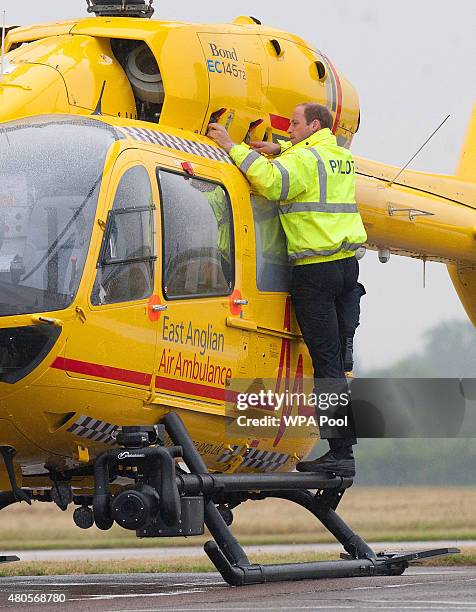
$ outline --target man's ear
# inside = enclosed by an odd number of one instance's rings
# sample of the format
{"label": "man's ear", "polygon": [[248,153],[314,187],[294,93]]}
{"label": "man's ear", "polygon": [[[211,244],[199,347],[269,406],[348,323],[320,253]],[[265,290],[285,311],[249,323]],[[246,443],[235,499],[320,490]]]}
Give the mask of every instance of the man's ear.
{"label": "man's ear", "polygon": [[315,119],[312,124],[313,132],[316,132],[322,129],[322,128],[321,124],[319,120]]}

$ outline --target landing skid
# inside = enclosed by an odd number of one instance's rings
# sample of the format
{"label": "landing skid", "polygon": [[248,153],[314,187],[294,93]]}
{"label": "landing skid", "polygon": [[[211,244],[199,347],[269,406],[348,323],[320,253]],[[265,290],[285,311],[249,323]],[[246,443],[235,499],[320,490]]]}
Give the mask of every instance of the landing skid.
{"label": "landing skid", "polygon": [[19,557],[15,556],[0,556],[0,564],[6,563],[15,562],[20,560]]}
{"label": "landing skid", "polygon": [[[437,556],[458,553],[458,549],[447,548],[405,553],[376,553],[339,517],[335,511],[345,491],[352,483],[352,479],[338,478],[325,480],[313,473],[243,474],[209,474],[205,464],[196,449],[181,419],[174,413],[170,413],[162,420],[174,444],[181,446],[183,459],[191,473],[179,476],[179,489],[182,494],[204,492],[206,497],[204,522],[215,540],[206,543],[204,547],[206,553],[225,581],[234,586],[271,582],[308,579],[389,575],[401,575],[410,563]],[[238,500],[273,498],[287,499],[309,510],[331,534],[340,542],[347,553],[341,561],[313,562],[268,565],[252,564],[226,524],[215,503],[218,498],[235,500],[238,494]]]}

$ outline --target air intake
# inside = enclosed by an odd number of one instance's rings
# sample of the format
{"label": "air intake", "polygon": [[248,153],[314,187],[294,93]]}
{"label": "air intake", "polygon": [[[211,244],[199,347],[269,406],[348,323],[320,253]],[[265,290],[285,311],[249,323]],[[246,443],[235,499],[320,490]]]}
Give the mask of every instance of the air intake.
{"label": "air intake", "polygon": [[147,4],[145,0],[87,0],[88,7],[87,11],[94,14],[99,17],[107,16],[128,17],[151,18],[154,13],[153,0],[148,0]]}

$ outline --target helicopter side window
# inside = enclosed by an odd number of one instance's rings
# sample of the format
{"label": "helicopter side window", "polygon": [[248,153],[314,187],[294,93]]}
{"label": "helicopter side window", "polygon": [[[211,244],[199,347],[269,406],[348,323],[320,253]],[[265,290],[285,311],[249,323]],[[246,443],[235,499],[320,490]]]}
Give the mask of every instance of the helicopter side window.
{"label": "helicopter side window", "polygon": [[271,202],[257,195],[251,195],[251,202],[255,228],[256,250],[256,273],[257,287],[260,291],[269,292],[286,292],[290,291],[291,267],[288,262],[286,238],[279,217],[279,210],[276,202]]}
{"label": "helicopter side window", "polygon": [[101,305],[145,299],[153,293],[155,246],[154,207],[151,185],[148,173],[143,166],[136,166],[126,171],[121,179],[116,192],[114,203],[109,215],[98,264],[98,270],[91,299],[93,305]]}
{"label": "helicopter side window", "polygon": [[158,173],[161,193],[163,222],[163,284],[165,297],[169,299],[189,297],[228,295],[232,290],[234,279],[234,249],[232,213],[229,197],[223,186],[208,180],[193,178],[161,169]]}

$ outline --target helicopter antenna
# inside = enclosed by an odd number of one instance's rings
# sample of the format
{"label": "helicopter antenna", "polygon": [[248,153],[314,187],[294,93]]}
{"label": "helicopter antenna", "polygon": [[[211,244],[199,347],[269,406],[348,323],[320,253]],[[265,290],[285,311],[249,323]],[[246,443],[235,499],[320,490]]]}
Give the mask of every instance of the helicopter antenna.
{"label": "helicopter antenna", "polygon": [[0,82],[3,81],[4,71],[5,49],[5,43],[6,21],[6,12],[4,9],[3,14],[2,34],[1,41],[1,59],[0,78]]}
{"label": "helicopter antenna", "polygon": [[417,156],[427,144],[439,130],[443,125],[450,117],[452,115],[447,115],[446,117],[433,132],[422,145],[405,165],[391,181],[387,185],[388,187],[392,186],[397,179]]}
{"label": "helicopter antenna", "polygon": [[104,81],[102,87],[97,105],[95,111],[91,114],[101,116],[102,114],[102,102],[106,86],[106,81]]}

